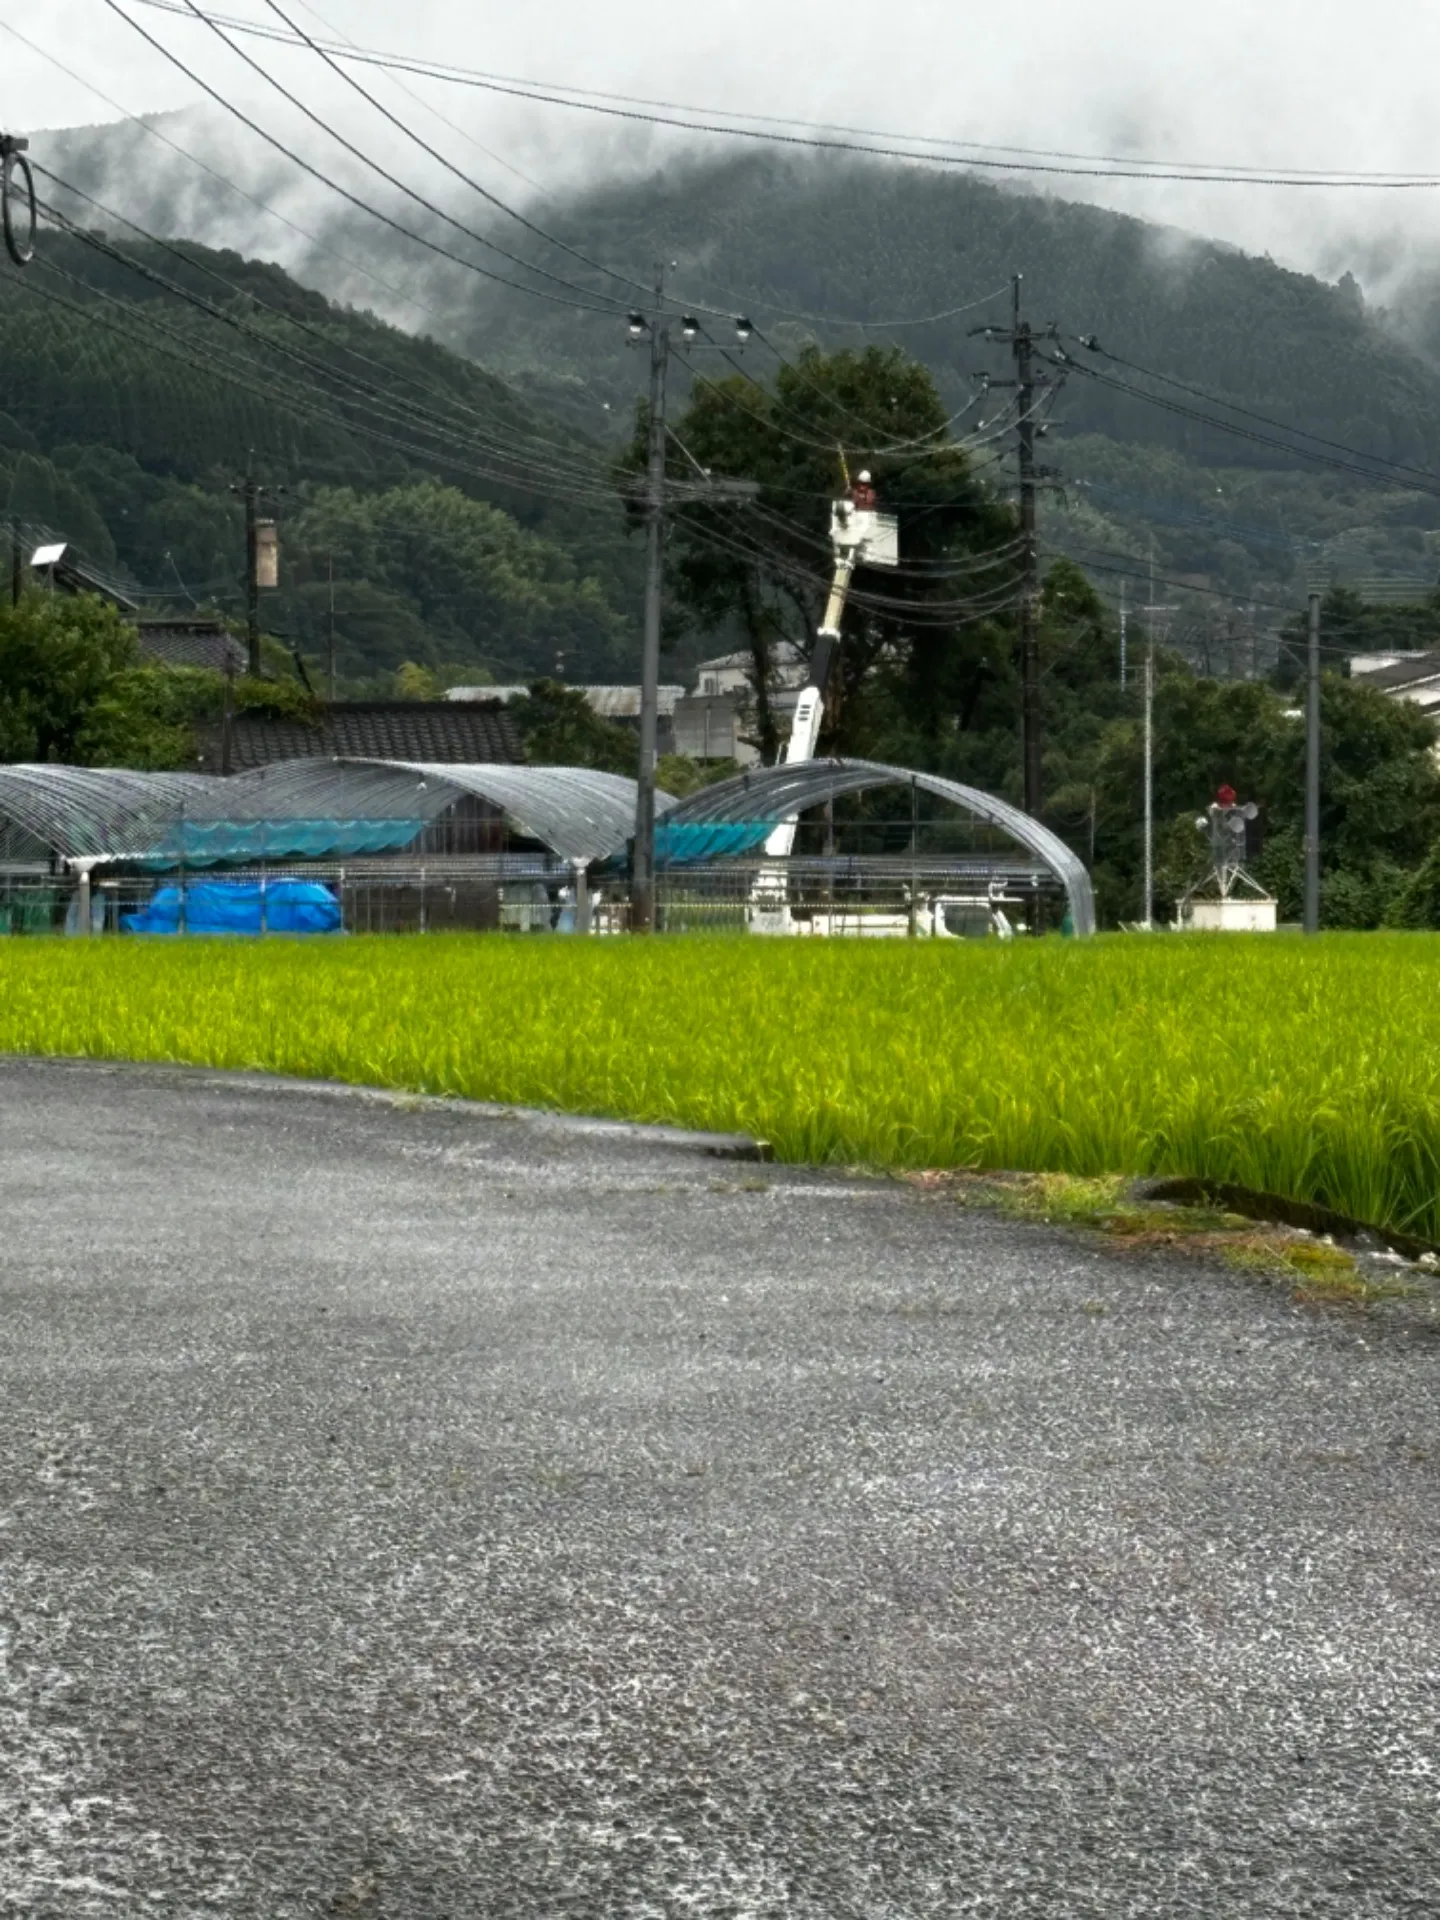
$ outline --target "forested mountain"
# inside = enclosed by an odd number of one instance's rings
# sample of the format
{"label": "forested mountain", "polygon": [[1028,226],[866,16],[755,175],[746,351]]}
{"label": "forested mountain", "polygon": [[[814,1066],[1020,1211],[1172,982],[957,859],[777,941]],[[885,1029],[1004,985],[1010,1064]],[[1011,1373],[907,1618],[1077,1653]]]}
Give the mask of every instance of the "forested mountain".
{"label": "forested mountain", "polygon": [[[1039,328],[1053,321],[1072,364],[1053,406],[1046,457],[1065,487],[1053,491],[1045,514],[1051,545],[1092,563],[1119,555],[1146,567],[1153,536],[1160,575],[1196,576],[1236,601],[1292,596],[1311,576],[1415,585],[1433,580],[1440,560],[1440,371],[1365,303],[1352,277],[1333,286],[1223,245],[1047,195],[1005,189],[959,172],[866,163],[821,165],[750,153],[592,192],[546,212],[555,235],[643,280],[657,254],[678,263],[671,276],[678,298],[752,316],[778,348],[892,339],[926,362],[952,409],[973,399],[976,374],[1008,375],[1007,355],[975,334],[978,326],[1008,322],[1008,278],[1020,271],[1025,311]],[[598,395],[620,408],[637,380],[621,329],[561,310],[530,314],[517,295],[490,289],[453,315],[454,338],[520,383],[594,420]],[[1375,483],[1341,447],[1438,476]],[[763,378],[775,364],[763,343],[750,349],[746,364]],[[995,406],[975,408],[956,425],[963,432]],[[928,324],[887,325],[960,308]],[[1086,352],[1078,337],[1096,336],[1104,353]],[[536,255],[553,270],[564,255]]]}
{"label": "forested mountain", "polygon": [[[1151,562],[1193,658],[1235,662],[1257,657],[1312,578],[1415,594],[1434,581],[1439,561],[1440,384],[1423,315],[1377,315],[1349,275],[1333,286],[1222,244],[1049,195],[994,185],[956,170],[866,161],[811,161],[767,149],[675,158],[661,171],[530,203],[528,210],[562,245],[551,247],[469,202],[464,211],[541,269],[609,311],[575,311],[452,265],[318,190],[304,203],[303,233],[255,205],[278,197],[285,169],[273,152],[227,136],[225,167],[254,197],[244,201],[129,125],[51,137],[55,169],[91,194],[120,201],[141,219],[213,244],[241,226],[251,245],[284,253],[301,280],[428,330],[505,381],[538,411],[593,440],[617,442],[630,422],[645,368],[628,343],[623,311],[663,257],[677,301],[753,317],[760,327],[743,364],[762,381],[776,368],[771,350],[893,341],[928,364],[962,434],[998,412],[1002,397],[978,398],[976,375],[1010,373],[1004,349],[975,336],[986,321],[1006,321],[1008,277],[1020,271],[1027,314],[1041,327],[1053,321],[1071,365],[1051,407],[1045,462],[1055,471],[1041,513],[1049,551],[1074,555],[1112,598],[1127,574],[1132,604],[1147,597]],[[451,473],[470,498],[493,499],[533,533],[557,537],[625,619],[633,602],[614,587],[636,556],[505,493]],[[394,479],[408,456],[372,445],[354,453],[318,436],[311,471],[370,487]],[[427,377],[482,380],[431,348],[404,348],[429,355]],[[402,219],[424,233],[426,216],[410,204]],[[987,458],[1009,457],[1009,438],[990,441]],[[401,353],[400,337],[375,329],[387,352]],[[452,181],[441,197],[457,206],[468,198]],[[569,247],[614,271],[593,271]],[[696,369],[719,370],[713,352]]]}
{"label": "forested mountain", "polygon": [[[276,268],[196,246],[125,245],[125,260],[51,230],[30,270],[0,274],[0,516],[52,526],[87,556],[182,610],[200,602],[239,610],[244,557],[243,510],[236,489],[252,471],[281,525],[282,592],[266,600],[267,624],[313,654],[326,651],[332,596],[341,673],[354,681],[410,661],[496,677],[552,671],[558,651],[578,677],[612,678],[629,671],[638,601],[637,556],[605,477],[608,454],[520,400],[504,383],[458,354],[327,302]],[[176,298],[181,286],[203,307]]]}

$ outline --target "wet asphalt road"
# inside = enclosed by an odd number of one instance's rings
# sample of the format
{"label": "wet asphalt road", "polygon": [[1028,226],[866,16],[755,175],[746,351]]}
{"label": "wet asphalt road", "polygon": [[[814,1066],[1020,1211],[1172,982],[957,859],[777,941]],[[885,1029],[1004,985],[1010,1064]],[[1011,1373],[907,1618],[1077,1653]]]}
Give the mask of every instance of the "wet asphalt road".
{"label": "wet asphalt road", "polygon": [[921,1916],[1423,1916],[1440,1911],[1440,1348],[1415,1336],[1301,1308],[1256,1282],[974,1213],[894,1185],[719,1161],[670,1143],[191,1073],[0,1062],[0,1913],[30,1916],[525,1916],[916,1920]]}

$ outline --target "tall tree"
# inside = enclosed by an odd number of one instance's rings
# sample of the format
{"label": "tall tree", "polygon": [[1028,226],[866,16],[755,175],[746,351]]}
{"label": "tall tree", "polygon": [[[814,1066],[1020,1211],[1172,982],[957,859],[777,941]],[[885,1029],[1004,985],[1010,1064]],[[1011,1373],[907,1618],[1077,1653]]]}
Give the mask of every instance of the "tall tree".
{"label": "tall tree", "polygon": [[[855,579],[842,629],[843,644],[822,738],[829,748],[864,749],[897,727],[918,732],[933,756],[947,731],[972,724],[988,681],[1009,671],[1005,614],[1016,584],[1016,516],[977,475],[966,452],[951,440],[951,425],[928,370],[896,349],[869,348],[826,355],[811,347],[764,387],[748,377],[697,378],[688,406],[673,424],[672,463],[680,481],[696,467],[760,484],[754,505],[684,500],[673,511],[668,552],[669,594],[690,624],[733,632],[750,656],[760,751],[773,759],[780,741],[771,696],[780,652],[787,642],[810,652],[831,576],[830,503],[862,469],[871,472],[882,509],[898,516],[901,562],[897,569],[861,568]],[[629,480],[644,467],[647,422],[643,411],[624,465]]]}

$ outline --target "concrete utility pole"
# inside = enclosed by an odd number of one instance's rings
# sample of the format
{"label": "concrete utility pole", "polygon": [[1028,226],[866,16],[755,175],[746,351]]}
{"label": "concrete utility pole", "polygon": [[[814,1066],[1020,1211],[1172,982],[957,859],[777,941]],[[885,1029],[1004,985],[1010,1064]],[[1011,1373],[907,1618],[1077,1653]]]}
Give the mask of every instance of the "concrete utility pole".
{"label": "concrete utility pole", "polygon": [[[1014,381],[989,381],[991,387],[1013,386],[1016,390],[1021,540],[1020,645],[1022,684],[1022,756],[1025,812],[1037,816],[1042,803],[1042,716],[1039,651],[1039,590],[1036,515],[1037,484],[1046,470],[1035,466],[1034,438],[1045,429],[1035,425],[1036,394],[1059,383],[1055,376],[1037,376],[1034,371],[1035,332],[1021,312],[1021,274],[1012,278],[1012,322],[1009,329],[978,328],[971,331],[1011,347],[1015,365]],[[1037,338],[1054,341],[1059,338],[1053,322]]]}
{"label": "concrete utility pole", "polygon": [[1146,652],[1143,680],[1143,925],[1146,931],[1152,930],[1154,885],[1153,862],[1153,695],[1154,687],[1154,646],[1152,638]]}
{"label": "concrete utility pole", "polygon": [[[655,811],[659,664],[663,611],[663,569],[667,497],[665,412],[668,365],[673,346],[670,324],[664,313],[663,269],[657,268],[654,315],[631,312],[628,323],[631,340],[649,336],[650,348],[647,460],[643,499],[646,519],[646,564],[640,710],[640,742],[631,879],[631,930],[648,933],[655,928]],[[696,483],[686,483],[686,497],[696,499],[752,499],[760,492],[757,482],[711,479],[703,472]],[[686,314],[679,323],[684,344],[694,351],[701,329],[698,319]],[[742,347],[752,332],[749,320],[738,317],[734,326]]]}
{"label": "concrete utility pole", "polygon": [[1036,541],[1036,491],[1035,487],[1032,353],[1033,343],[1030,325],[1021,315],[1019,274],[1013,280],[1012,341],[1016,372],[1018,454],[1022,581],[1019,613],[1022,678],[1022,737],[1024,810],[1037,817],[1042,803],[1041,718],[1038,619],[1038,559]]}
{"label": "concrete utility pole", "polygon": [[1306,726],[1304,929],[1307,934],[1316,934],[1319,928],[1320,883],[1320,609],[1321,595],[1313,589],[1308,596],[1308,654]]}
{"label": "concrete utility pole", "polygon": [[1119,627],[1119,683],[1122,690],[1126,687],[1127,679],[1127,583],[1123,577],[1120,584]]}
{"label": "concrete utility pole", "polygon": [[648,438],[645,502],[646,522],[646,573],[640,707],[640,744],[632,876],[632,929],[643,933],[654,930],[654,839],[659,660],[662,619],[666,440],[665,403],[670,341],[669,325],[663,319],[663,274],[656,273],[656,317],[649,327],[650,355]]}
{"label": "concrete utility pole", "polygon": [[1146,608],[1147,643],[1143,679],[1143,924],[1146,931],[1153,929],[1154,909],[1154,819],[1153,786],[1154,742],[1153,711],[1155,680],[1156,623],[1159,618],[1179,611],[1175,606],[1162,606],[1155,603],[1154,545],[1151,541],[1150,603]]}

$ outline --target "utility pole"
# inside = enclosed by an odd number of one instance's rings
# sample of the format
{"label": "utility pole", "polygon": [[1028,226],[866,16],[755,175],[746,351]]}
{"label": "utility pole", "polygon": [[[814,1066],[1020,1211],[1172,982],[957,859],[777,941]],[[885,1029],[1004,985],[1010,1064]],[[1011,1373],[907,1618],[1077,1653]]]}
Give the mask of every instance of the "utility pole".
{"label": "utility pole", "polygon": [[328,666],[329,697],[331,704],[335,702],[337,684],[336,661],[335,612],[333,554],[327,557],[328,583]]}
{"label": "utility pole", "polygon": [[[655,811],[659,662],[663,612],[663,565],[667,498],[665,409],[668,365],[673,346],[670,324],[664,313],[663,268],[657,266],[654,316],[632,311],[627,320],[631,340],[649,336],[650,348],[647,460],[643,496],[646,525],[646,563],[640,709],[640,741],[631,878],[631,930],[651,933],[655,927]],[[686,484],[686,498],[752,499],[759,493],[758,483],[734,480],[712,480],[703,472],[696,484]],[[695,351],[700,329],[699,320],[687,314],[679,322],[684,345]],[[738,343],[743,347],[753,331],[748,318],[734,321]]]}
{"label": "utility pole", "polygon": [[1019,610],[1022,678],[1022,735],[1024,812],[1038,817],[1042,801],[1041,722],[1038,624],[1038,559],[1036,545],[1036,494],[1035,489],[1032,355],[1033,343],[1030,325],[1022,316],[1020,302],[1021,275],[1013,279],[1012,338],[1016,377],[1022,584]]}
{"label": "utility pole", "polygon": [[1155,604],[1154,546],[1152,537],[1150,576],[1150,602],[1146,609],[1147,642],[1143,681],[1143,926],[1147,932],[1154,928],[1154,736],[1153,713],[1155,682],[1156,624],[1158,618],[1179,611],[1175,606],[1163,606]]}
{"label": "utility pole", "polygon": [[1144,763],[1143,786],[1143,926],[1146,931],[1152,930],[1154,884],[1153,859],[1153,727],[1154,650],[1153,636],[1146,652],[1143,681],[1143,749]]}
{"label": "utility pole", "polygon": [[23,593],[23,552],[20,526],[18,521],[12,521],[10,529],[11,561],[11,606],[18,606]]}
{"label": "utility pole", "polygon": [[646,572],[640,708],[640,741],[632,879],[632,931],[654,931],[654,833],[659,661],[662,616],[666,445],[665,400],[670,344],[670,329],[663,317],[663,270],[656,270],[656,317],[649,327],[650,349],[648,436],[645,494],[646,532]]}
{"label": "utility pole", "polygon": [[1320,593],[1313,589],[1308,596],[1308,657],[1306,723],[1304,930],[1308,936],[1319,931],[1320,876],[1320,822]]}
{"label": "utility pole", "polygon": [[278,584],[278,549],[275,520],[259,515],[260,487],[254,476],[252,457],[242,486],[230,488],[243,496],[245,518],[246,564],[247,674],[257,678],[261,672],[259,595],[261,588],[275,588]]}
{"label": "utility pole", "polygon": [[257,505],[258,489],[252,471],[248,471],[243,489],[246,547],[247,625],[247,673],[258,678],[261,668],[259,625],[259,598],[257,532]]}
{"label": "utility pole", "polygon": [[1119,630],[1119,683],[1123,692],[1127,682],[1127,581],[1122,577],[1120,585]]}
{"label": "utility pole", "polygon": [[1039,590],[1036,521],[1037,484],[1047,471],[1035,466],[1034,445],[1039,429],[1034,420],[1037,392],[1059,383],[1054,376],[1037,376],[1033,370],[1036,338],[1058,340],[1058,332],[1053,323],[1038,336],[1021,310],[1021,274],[1012,277],[1012,317],[1010,329],[978,328],[972,331],[1011,347],[1015,369],[1014,381],[989,381],[989,386],[1013,386],[1016,393],[1021,540],[1020,643],[1022,690],[1022,756],[1025,811],[1035,817],[1042,806],[1042,719],[1039,650]]}

